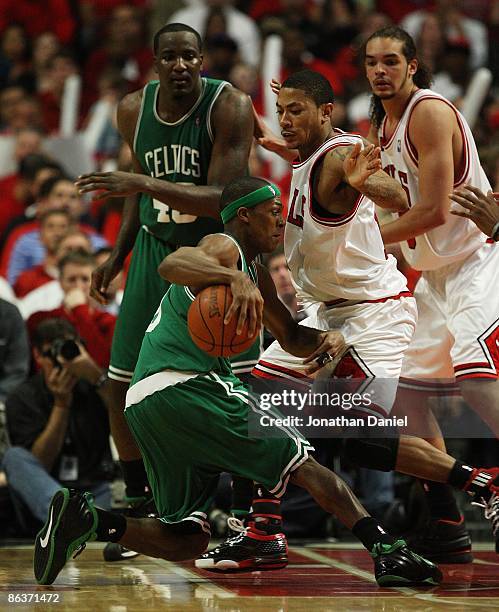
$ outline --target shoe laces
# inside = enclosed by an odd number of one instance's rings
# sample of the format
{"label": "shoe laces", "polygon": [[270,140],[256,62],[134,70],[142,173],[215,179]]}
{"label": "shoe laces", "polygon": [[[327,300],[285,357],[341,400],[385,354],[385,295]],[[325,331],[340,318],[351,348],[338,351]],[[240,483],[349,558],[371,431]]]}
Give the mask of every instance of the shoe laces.
{"label": "shoe laces", "polygon": [[499,495],[493,494],[490,499],[488,503],[486,504],[484,514],[486,519],[491,520],[492,524],[493,534],[496,538],[499,534]]}
{"label": "shoe laces", "polygon": [[237,518],[232,516],[227,518],[227,525],[230,530],[239,533],[245,532],[246,530],[246,526],[245,528],[244,522]]}

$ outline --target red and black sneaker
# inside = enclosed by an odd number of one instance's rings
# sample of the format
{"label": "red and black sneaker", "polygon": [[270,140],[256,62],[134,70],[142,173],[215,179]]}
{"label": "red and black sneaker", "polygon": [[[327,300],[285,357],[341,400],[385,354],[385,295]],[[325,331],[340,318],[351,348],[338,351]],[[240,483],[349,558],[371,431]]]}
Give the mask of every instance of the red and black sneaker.
{"label": "red and black sneaker", "polygon": [[475,501],[471,504],[480,506],[484,508],[484,512],[485,518],[491,522],[492,530],[495,543],[495,550],[499,554],[499,468],[479,468],[473,475],[472,479],[480,479],[484,482],[490,496],[480,496],[480,492],[475,494]]}
{"label": "red and black sneaker", "polygon": [[464,488],[465,491],[479,498],[482,497],[481,491],[486,489],[492,494],[499,495],[499,469],[497,466],[492,468],[475,468]]}
{"label": "red and black sneaker", "polygon": [[412,536],[407,537],[407,543],[412,550],[435,563],[454,564],[462,564],[472,562],[473,558],[471,551],[471,538],[463,519],[462,515],[460,521],[455,521],[440,519],[431,519],[427,521],[420,531]]}
{"label": "red and black sneaker", "polygon": [[251,527],[246,528],[241,521],[230,517],[229,528],[234,533],[212,551],[206,553],[195,561],[195,566],[200,569],[218,572],[230,572],[253,571],[272,570],[285,568],[288,562],[287,553],[287,540],[283,533],[268,535]]}

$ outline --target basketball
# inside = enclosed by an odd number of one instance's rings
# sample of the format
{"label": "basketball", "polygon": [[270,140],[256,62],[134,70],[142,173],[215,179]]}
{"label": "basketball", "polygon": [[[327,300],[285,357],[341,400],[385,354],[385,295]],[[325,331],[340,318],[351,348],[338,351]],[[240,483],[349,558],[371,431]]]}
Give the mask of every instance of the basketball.
{"label": "basketball", "polygon": [[249,349],[257,337],[259,330],[252,336],[248,336],[248,322],[246,322],[240,335],[236,335],[238,316],[233,316],[230,322],[225,326],[224,317],[232,302],[232,294],[229,285],[214,285],[206,288],[199,293],[191,305],[188,312],[188,328],[192,339],[197,346],[210,355],[216,357],[230,357]]}

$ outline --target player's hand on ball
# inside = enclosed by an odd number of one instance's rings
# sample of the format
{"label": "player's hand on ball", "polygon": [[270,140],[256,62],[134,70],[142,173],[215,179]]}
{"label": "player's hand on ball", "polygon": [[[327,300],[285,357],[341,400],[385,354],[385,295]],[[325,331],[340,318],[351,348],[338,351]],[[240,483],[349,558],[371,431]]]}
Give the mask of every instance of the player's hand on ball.
{"label": "player's hand on ball", "polygon": [[320,336],[320,343],[313,353],[306,358],[303,362],[305,364],[310,364],[305,373],[309,376],[313,374],[332,361],[343,354],[347,347],[342,332],[330,331],[328,332],[323,332]]}
{"label": "player's hand on ball", "polygon": [[366,180],[373,174],[381,169],[380,148],[372,144],[366,146],[362,149],[360,143],[356,143],[349,155],[344,159],[343,166],[345,176],[352,187],[359,189],[363,186]]}
{"label": "player's hand on ball", "polygon": [[241,334],[246,320],[248,319],[248,328],[249,336],[253,336],[257,330],[261,328],[263,317],[263,298],[259,290],[246,273],[240,272],[231,283],[231,289],[233,300],[226,314],[224,321],[225,324],[229,323],[233,316],[238,316],[238,323],[236,333]]}

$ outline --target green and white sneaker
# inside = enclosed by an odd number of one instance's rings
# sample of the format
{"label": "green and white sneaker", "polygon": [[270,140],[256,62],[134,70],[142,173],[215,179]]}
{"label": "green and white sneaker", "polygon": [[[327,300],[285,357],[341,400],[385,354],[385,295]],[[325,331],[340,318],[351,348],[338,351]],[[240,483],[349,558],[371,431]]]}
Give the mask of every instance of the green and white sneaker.
{"label": "green and white sneaker", "polygon": [[375,576],[377,583],[381,586],[424,585],[438,585],[442,581],[443,575],[437,566],[431,562],[410,550],[404,540],[400,539],[391,545],[378,543],[374,547],[371,553],[374,560],[375,568]]}
{"label": "green and white sneaker", "polygon": [[73,554],[75,559],[83,550],[87,541],[94,538],[98,521],[97,514],[93,504],[93,496],[89,493],[81,493],[64,488],[55,493],[50,504],[48,520],[35,538],[34,567],[34,573],[38,584],[46,585],[52,584],[66,563]]}

